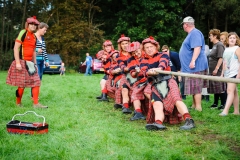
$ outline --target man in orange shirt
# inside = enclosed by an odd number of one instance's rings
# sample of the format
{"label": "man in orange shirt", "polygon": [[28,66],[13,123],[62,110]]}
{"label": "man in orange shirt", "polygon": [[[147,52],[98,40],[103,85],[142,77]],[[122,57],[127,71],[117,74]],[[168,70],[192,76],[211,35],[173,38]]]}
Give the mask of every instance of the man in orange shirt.
{"label": "man in orange shirt", "polygon": [[16,102],[17,106],[22,107],[22,105],[21,101],[25,86],[26,87],[30,87],[32,88],[33,100],[34,104],[33,105],[34,108],[49,108],[46,106],[44,106],[38,102],[39,91],[40,83],[41,85],[39,76],[37,72],[36,61],[36,54],[35,50],[36,46],[36,38],[34,34],[34,32],[39,24],[40,24],[38,20],[37,20],[35,16],[28,18],[25,24],[25,29],[21,30],[16,40],[15,39],[14,51],[14,55],[15,61],[13,61],[9,69],[6,83],[13,86],[17,86],[18,88],[16,91]]}

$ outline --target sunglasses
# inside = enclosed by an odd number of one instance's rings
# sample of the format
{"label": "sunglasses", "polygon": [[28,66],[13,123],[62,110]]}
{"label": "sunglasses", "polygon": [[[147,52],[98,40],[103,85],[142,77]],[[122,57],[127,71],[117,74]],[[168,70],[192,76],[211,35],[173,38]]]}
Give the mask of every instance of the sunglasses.
{"label": "sunglasses", "polygon": [[168,50],[162,50],[162,52],[168,52]]}

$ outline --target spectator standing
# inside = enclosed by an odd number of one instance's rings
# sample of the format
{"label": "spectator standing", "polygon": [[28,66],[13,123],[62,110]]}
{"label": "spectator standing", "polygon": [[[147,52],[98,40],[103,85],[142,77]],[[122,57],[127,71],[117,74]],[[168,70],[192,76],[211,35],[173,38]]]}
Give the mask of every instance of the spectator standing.
{"label": "spectator standing", "polygon": [[61,63],[60,72],[60,76],[64,75],[65,77],[65,65],[62,61]]}
{"label": "spectator standing", "polygon": [[227,41],[228,33],[229,32],[223,31],[225,32],[221,32],[220,35],[220,40],[226,48]]}
{"label": "spectator standing", "polygon": [[15,59],[12,63],[9,69],[6,83],[13,86],[17,86],[18,88],[16,91],[16,105],[20,107],[22,107],[22,103],[21,102],[25,87],[30,87],[32,88],[33,98],[33,107],[36,108],[47,108],[49,107],[43,105],[38,102],[39,91],[40,85],[40,80],[39,76],[37,72],[36,61],[36,51],[35,53],[36,45],[36,38],[34,34],[38,25],[40,24],[38,20],[37,20],[35,16],[28,18],[25,24],[25,29],[21,30],[16,40],[15,39],[14,52],[14,57]]}
{"label": "spectator standing", "polygon": [[92,68],[91,70],[92,64],[92,57],[88,55],[90,54],[88,53],[86,53],[86,59],[84,63],[86,65],[86,69],[85,76],[91,75],[90,76],[92,75]]}
{"label": "spectator standing", "polygon": [[48,28],[48,25],[45,23],[41,22],[38,26],[38,28],[35,34],[36,38],[37,38],[36,49],[36,57],[38,69],[38,73],[41,81],[42,79],[43,72],[44,66],[44,61],[46,66],[50,65],[49,64],[49,62],[46,50],[46,46],[45,42],[44,37],[43,37],[46,32]]}
{"label": "spectator standing", "polygon": [[[230,32],[228,35],[227,42],[227,46],[223,54],[223,68],[222,75],[224,75],[224,77],[231,78],[235,78],[240,79],[240,64],[239,66],[240,60],[240,47],[239,49],[240,44],[240,40],[238,36],[235,32]],[[237,84],[233,83],[227,83],[227,98],[224,110],[220,114],[220,116],[226,116],[228,113],[231,105],[233,104],[234,108],[234,110],[233,114],[238,115],[239,115],[239,99],[237,87]]]}
{"label": "spectator standing", "polygon": [[[182,23],[184,31],[188,33],[188,34],[184,41],[183,42],[179,53],[181,65],[181,71],[185,73],[190,73],[194,74],[205,75],[208,68],[208,65],[207,58],[204,52],[205,50],[205,46],[204,37],[202,33],[202,32],[195,28],[194,21],[193,17],[187,16],[189,17],[184,18]],[[202,79],[192,78],[186,77],[185,79],[185,83],[184,94],[187,95],[192,95],[193,97],[193,102],[192,106],[195,110],[202,111],[201,102],[201,96],[202,88],[207,87],[207,83],[206,81]]]}
{"label": "spectator standing", "polygon": [[[225,48],[223,44],[220,40],[220,30],[216,29],[212,29],[209,33],[209,38],[213,45],[212,49],[209,55],[209,75],[214,76],[221,76],[222,70],[222,65],[223,59],[222,59]],[[209,84],[208,93],[214,94],[214,102],[211,106],[211,108],[217,108],[218,106],[218,101],[220,97],[221,103],[221,104],[218,109],[223,109],[226,102],[226,96],[225,92],[226,88],[226,83],[214,81],[209,81]]]}

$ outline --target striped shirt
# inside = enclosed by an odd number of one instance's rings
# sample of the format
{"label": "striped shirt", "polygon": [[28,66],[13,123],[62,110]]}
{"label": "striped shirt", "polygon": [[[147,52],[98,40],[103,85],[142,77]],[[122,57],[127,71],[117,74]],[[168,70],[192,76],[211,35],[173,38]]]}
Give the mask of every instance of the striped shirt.
{"label": "striped shirt", "polygon": [[154,68],[161,68],[163,70],[167,71],[171,71],[171,67],[169,65],[169,56],[165,53],[157,52],[159,53],[155,53],[152,57],[150,57],[147,55],[146,54],[144,60],[143,58],[140,65],[141,71],[145,71],[145,74],[149,69]]}
{"label": "striped shirt", "polygon": [[[36,48],[36,59],[39,60],[44,60],[45,62],[49,62],[46,50],[46,46],[45,41],[43,37],[41,37],[41,40],[37,39]],[[39,49],[42,49],[42,52],[38,52]]]}

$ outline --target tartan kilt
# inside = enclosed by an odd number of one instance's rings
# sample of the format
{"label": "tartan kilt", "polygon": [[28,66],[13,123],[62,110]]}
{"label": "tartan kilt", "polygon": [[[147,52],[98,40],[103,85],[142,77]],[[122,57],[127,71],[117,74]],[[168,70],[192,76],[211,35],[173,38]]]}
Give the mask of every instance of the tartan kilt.
{"label": "tartan kilt", "polygon": [[222,82],[212,81],[210,79],[209,84],[209,88],[207,88],[209,94],[210,93],[214,94],[217,93],[221,93],[225,91],[226,91],[227,87],[226,83]]}
{"label": "tartan kilt", "polygon": [[[118,104],[122,104],[122,87],[118,86],[120,87],[115,87],[115,103]],[[121,79],[117,82],[115,83],[120,83]]]}
{"label": "tartan kilt", "polygon": [[132,87],[128,81],[125,74],[123,74],[120,80],[120,86],[122,89],[122,87],[125,83],[131,91],[132,89]]}
{"label": "tartan kilt", "polygon": [[131,102],[131,96],[133,89],[132,91],[133,88],[128,81],[125,74],[123,74],[120,80],[120,89],[122,90],[124,84],[127,85],[127,86],[129,90],[128,94],[129,98],[129,102]]}
{"label": "tartan kilt", "polygon": [[8,71],[7,80],[6,78],[6,83],[10,85],[19,87],[23,88],[28,87],[33,87],[40,86],[41,84],[40,78],[38,74],[37,67],[35,67],[37,72],[30,76],[26,68],[26,65],[24,60],[20,60],[20,63],[22,67],[22,70],[20,70],[16,69],[16,61],[14,60],[11,65]]}
{"label": "tartan kilt", "polygon": [[106,82],[106,88],[108,92],[113,92],[114,93],[116,89],[113,85],[112,87],[112,79],[109,78]]}
{"label": "tartan kilt", "polygon": [[144,93],[151,95],[152,89],[152,85],[149,83],[147,83],[147,85],[144,89]]}
{"label": "tartan kilt", "polygon": [[107,91],[107,95],[111,98],[115,99],[115,87],[111,86],[111,79],[107,79],[105,87],[106,87]]}
{"label": "tartan kilt", "polygon": [[[184,95],[188,95],[201,94],[202,90],[202,88],[208,88],[208,80],[200,79],[202,78],[197,78],[185,77],[184,86]],[[191,74],[207,75],[207,70],[203,70],[205,71],[195,72]]]}
{"label": "tartan kilt", "polygon": [[147,85],[147,82],[144,82],[146,83],[140,86],[141,83],[137,82],[135,83],[134,84],[132,88],[131,101],[132,102],[136,100],[144,100],[145,98],[144,94],[144,90]]}
{"label": "tartan kilt", "polygon": [[[166,97],[166,98],[163,99],[155,87],[156,86],[152,86],[152,92],[153,92],[161,99],[163,104],[164,112],[165,117],[164,122],[168,122],[170,124],[176,124],[181,123],[182,119],[182,115],[180,115],[177,109],[174,105],[176,104],[176,101],[182,101],[182,100],[177,83],[176,82],[173,78],[172,78],[168,80],[168,83],[169,91]],[[152,103],[150,103],[147,117],[147,123],[154,123],[155,121],[155,115]]]}

